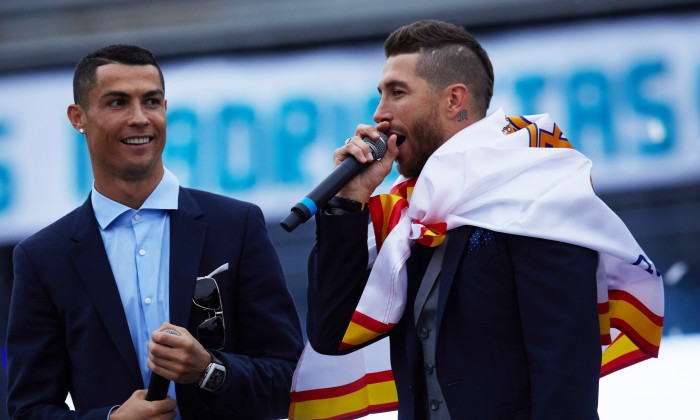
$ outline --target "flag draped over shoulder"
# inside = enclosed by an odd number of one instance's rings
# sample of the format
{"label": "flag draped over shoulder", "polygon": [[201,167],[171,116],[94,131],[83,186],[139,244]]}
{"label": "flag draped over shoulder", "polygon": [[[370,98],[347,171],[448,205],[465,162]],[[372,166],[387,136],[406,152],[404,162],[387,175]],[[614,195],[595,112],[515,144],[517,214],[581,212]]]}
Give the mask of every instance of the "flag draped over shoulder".
{"label": "flag draped over shoulder", "polygon": [[358,351],[341,356],[327,356],[316,353],[307,342],[293,377],[289,418],[298,420],[317,419],[353,419],[373,413],[378,413],[397,410],[397,394],[390,365],[388,339],[383,339]]}
{"label": "flag draped over shoulder", "polygon": [[[509,118],[500,110],[459,132],[432,154],[417,180],[399,177],[390,194],[373,197],[369,203],[373,225],[370,229],[370,274],[365,289],[342,341],[341,349],[351,348],[388,332],[400,320],[406,305],[406,263],[413,241],[428,246],[438,246],[447,231],[465,225],[471,225],[499,232],[548,239],[577,245],[595,250],[599,253],[597,280],[601,344],[607,346],[603,354],[601,376],[658,355],[663,323],[663,288],[660,273],[639,246],[624,224],[593,192],[590,176],[591,162],[573,148],[548,115]],[[311,411],[307,417],[296,415],[295,419],[357,418],[362,415],[335,412],[326,418]],[[327,377],[329,382],[316,382],[321,387],[337,387],[339,375],[318,370],[315,375]],[[350,370],[364,368],[339,361],[342,356],[324,356],[333,359],[334,366]],[[295,386],[302,385],[307,368],[300,363],[295,376]],[[308,405],[322,407],[325,399],[318,398]],[[384,371],[391,372],[387,353]],[[367,353],[370,346],[351,354]]]}

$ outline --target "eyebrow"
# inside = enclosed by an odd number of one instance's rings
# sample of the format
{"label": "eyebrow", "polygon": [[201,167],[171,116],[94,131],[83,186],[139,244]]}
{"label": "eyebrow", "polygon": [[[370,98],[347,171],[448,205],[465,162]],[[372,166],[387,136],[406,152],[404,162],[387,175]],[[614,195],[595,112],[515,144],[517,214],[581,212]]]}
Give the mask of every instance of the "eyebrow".
{"label": "eyebrow", "polygon": [[[101,98],[115,97],[120,98],[126,98],[131,96],[131,95],[121,91],[109,91],[103,94]],[[145,93],[142,97],[164,96],[163,90],[159,89],[155,89]]]}
{"label": "eyebrow", "polygon": [[[407,89],[408,87],[407,83],[397,80],[391,80],[383,84],[384,88],[389,88],[398,87],[402,88]],[[382,86],[378,86],[377,89],[380,94],[382,90]]]}

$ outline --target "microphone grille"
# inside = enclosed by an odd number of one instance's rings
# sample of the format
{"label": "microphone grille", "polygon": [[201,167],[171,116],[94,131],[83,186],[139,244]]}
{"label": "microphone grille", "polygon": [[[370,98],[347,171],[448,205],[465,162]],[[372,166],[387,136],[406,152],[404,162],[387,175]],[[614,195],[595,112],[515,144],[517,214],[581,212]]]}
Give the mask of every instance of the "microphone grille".
{"label": "microphone grille", "polygon": [[369,137],[366,137],[362,140],[370,146],[374,159],[379,159],[384,156],[387,150],[387,145],[388,137],[383,132],[379,132],[380,139],[375,141]]}
{"label": "microphone grille", "polygon": [[163,329],[162,332],[171,334],[172,335],[180,336],[180,334],[176,331],[172,329]]}

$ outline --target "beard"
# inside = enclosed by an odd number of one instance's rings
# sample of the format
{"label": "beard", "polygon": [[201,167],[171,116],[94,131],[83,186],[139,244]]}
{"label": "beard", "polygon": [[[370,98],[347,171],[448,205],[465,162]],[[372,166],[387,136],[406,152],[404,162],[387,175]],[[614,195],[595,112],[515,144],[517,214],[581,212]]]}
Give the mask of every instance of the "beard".
{"label": "beard", "polygon": [[418,176],[422,170],[428,159],[436,149],[440,147],[446,140],[443,128],[439,121],[438,114],[438,106],[436,103],[428,110],[424,116],[418,118],[408,127],[412,137],[405,139],[410,143],[413,154],[399,162],[397,166],[397,171],[406,178],[413,178]]}

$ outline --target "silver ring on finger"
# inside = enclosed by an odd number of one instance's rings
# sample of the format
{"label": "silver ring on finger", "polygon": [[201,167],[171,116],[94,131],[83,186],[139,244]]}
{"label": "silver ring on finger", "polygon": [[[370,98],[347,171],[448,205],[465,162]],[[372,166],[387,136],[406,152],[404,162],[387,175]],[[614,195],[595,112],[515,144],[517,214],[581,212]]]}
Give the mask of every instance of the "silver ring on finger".
{"label": "silver ring on finger", "polygon": [[352,140],[352,136],[350,139],[349,137],[346,141],[345,139],[345,145],[350,144],[348,143]]}

